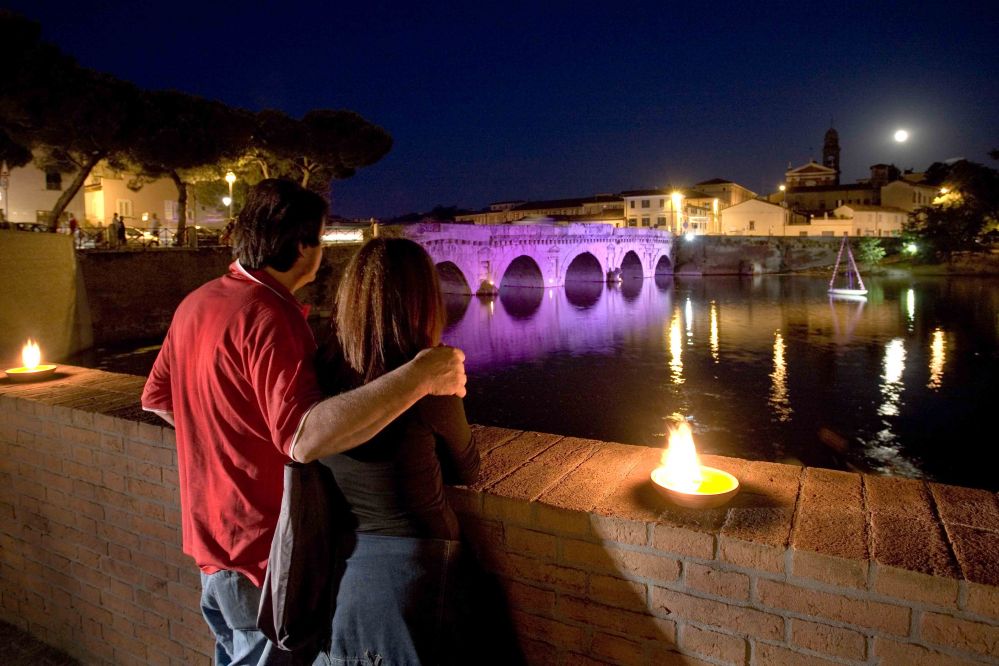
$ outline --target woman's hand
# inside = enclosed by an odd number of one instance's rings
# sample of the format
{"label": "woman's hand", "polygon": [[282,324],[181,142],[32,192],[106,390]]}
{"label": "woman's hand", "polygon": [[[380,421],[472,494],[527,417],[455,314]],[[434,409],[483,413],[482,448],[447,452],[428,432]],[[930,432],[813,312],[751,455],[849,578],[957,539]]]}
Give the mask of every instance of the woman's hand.
{"label": "woman's hand", "polygon": [[456,395],[463,398],[466,394],[466,377],[464,367],[464,353],[458,348],[441,345],[436,347],[420,351],[412,362],[415,369],[420,373],[421,383],[426,389],[426,394],[433,395]]}

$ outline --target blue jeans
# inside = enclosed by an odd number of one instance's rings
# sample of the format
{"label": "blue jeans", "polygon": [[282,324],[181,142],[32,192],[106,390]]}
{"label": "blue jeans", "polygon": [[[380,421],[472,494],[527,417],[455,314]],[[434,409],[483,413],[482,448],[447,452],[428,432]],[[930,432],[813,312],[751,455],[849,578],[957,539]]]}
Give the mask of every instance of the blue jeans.
{"label": "blue jeans", "polygon": [[295,663],[292,653],[280,649],[273,645],[257,627],[257,614],[261,590],[244,576],[234,571],[222,570],[212,574],[201,573],[202,590],[201,605],[202,614],[215,636],[215,666],[290,665]]}
{"label": "blue jeans", "polygon": [[359,666],[438,664],[450,662],[449,654],[464,660],[470,656],[456,644],[455,611],[462,605],[456,597],[464,588],[460,581],[459,566],[460,543],[456,541],[362,534],[347,536],[343,551],[347,554],[337,595],[330,650],[317,659],[317,663],[326,657],[329,664]]}

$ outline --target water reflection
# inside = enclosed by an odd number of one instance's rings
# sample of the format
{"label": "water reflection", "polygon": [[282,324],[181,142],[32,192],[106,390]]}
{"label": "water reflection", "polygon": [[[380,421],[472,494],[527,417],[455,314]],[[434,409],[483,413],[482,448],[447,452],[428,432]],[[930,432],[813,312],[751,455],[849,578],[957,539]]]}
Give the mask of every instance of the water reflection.
{"label": "water reflection", "polygon": [[787,382],[787,367],[784,352],[784,341],[780,331],[776,331],[774,335],[773,358],[773,370],[770,376],[772,382],[769,403],[777,422],[787,422],[791,417],[792,412],[788,395]]}
{"label": "water reflection", "polygon": [[926,388],[935,389],[939,389],[941,385],[942,381],[946,350],[944,332],[938,328],[933,331],[931,347],[931,354],[929,367],[930,377]]}
{"label": "water reflection", "polygon": [[[625,280],[618,285],[577,284],[567,289],[501,289],[493,316],[474,298],[460,321],[452,323],[444,339],[466,350],[469,373],[468,413],[476,422],[661,447],[664,416],[681,412],[698,423],[698,442],[706,452],[770,460],[799,460],[806,464],[880,470],[916,476],[942,469],[933,447],[956,404],[969,414],[991,413],[985,396],[999,390],[998,370],[995,319],[999,304],[999,281],[986,289],[950,281],[932,282],[923,287],[873,279],[872,297],[866,302],[829,300],[823,279],[772,277],[689,279],[660,277],[655,280]],[[946,322],[958,317],[968,356],[956,357]],[[906,365],[928,368],[928,380],[905,383]],[[963,382],[946,382],[956,363],[963,368]],[[934,328],[919,328],[916,303]],[[825,445],[832,432],[840,443],[834,450]]]}

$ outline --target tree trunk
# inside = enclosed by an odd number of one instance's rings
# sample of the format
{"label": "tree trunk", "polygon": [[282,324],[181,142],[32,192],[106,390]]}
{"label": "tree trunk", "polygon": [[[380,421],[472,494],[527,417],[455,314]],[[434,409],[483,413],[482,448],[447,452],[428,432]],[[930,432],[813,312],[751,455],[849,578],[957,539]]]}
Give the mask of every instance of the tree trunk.
{"label": "tree trunk", "polygon": [[89,156],[78,172],[69,186],[63,191],[50,212],[49,231],[53,232],[57,232],[59,225],[59,218],[68,206],[72,199],[77,194],[94,167],[104,156],[104,152],[98,152]]}
{"label": "tree trunk", "polygon": [[170,176],[174,183],[178,194],[178,214],[176,235],[173,244],[178,246],[182,245],[186,230],[187,185],[181,178],[176,170],[170,170]]}

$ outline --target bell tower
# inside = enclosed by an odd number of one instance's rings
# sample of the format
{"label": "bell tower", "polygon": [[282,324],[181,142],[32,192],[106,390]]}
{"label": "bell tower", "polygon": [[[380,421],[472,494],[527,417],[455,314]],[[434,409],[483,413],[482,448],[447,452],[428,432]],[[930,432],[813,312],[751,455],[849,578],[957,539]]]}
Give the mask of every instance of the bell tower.
{"label": "bell tower", "polygon": [[823,165],[836,171],[835,184],[839,185],[840,167],[840,149],[837,132],[832,126],[825,132],[823,151]]}

